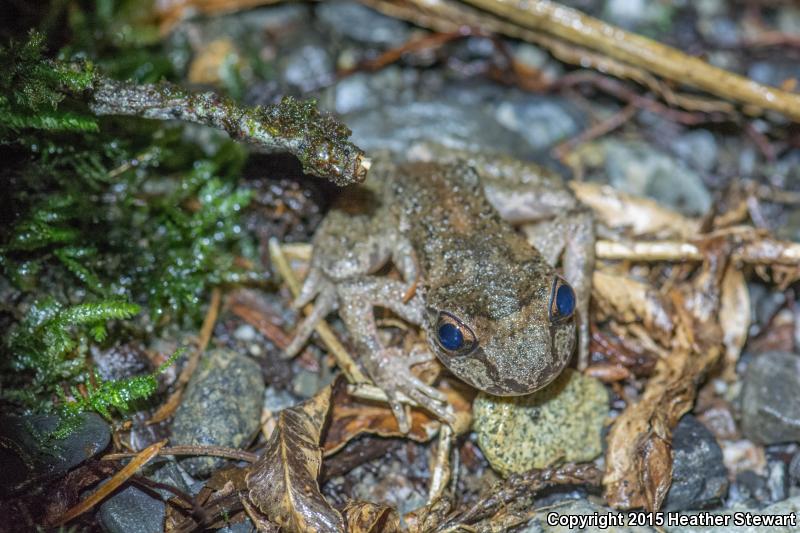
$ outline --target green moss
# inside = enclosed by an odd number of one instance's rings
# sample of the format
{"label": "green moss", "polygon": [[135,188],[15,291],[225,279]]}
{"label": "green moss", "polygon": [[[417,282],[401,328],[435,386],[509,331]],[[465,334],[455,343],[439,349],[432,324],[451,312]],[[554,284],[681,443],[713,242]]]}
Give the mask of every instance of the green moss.
{"label": "green moss", "polygon": [[104,349],[127,340],[131,334],[142,337],[154,321],[161,327],[177,322],[197,328],[209,288],[247,274],[234,266],[234,259],[255,249],[243,233],[241,218],[251,193],[236,183],[246,152],[221,134],[204,135],[195,143],[189,130],[136,119],[97,119],[78,98],[93,84],[94,68],[88,61],[66,65],[43,57],[41,35],[31,34],[29,40],[0,49],[0,156],[4,159],[6,179],[0,207],[0,287],[13,287],[19,307],[6,305],[7,316],[0,316],[10,328],[3,332],[0,363],[0,404],[4,410],[60,413],[63,420],[56,433],[61,437],[73,429],[81,412],[94,411],[109,419],[139,407],[157,389],[156,373],[111,381],[100,380],[90,362],[89,349],[93,344]]}
{"label": "green moss", "polygon": [[59,409],[60,423],[51,437],[62,438],[70,433],[80,422],[80,414],[89,411],[94,411],[108,420],[112,420],[112,410],[122,415],[129,414],[137,401],[147,399],[155,393],[158,386],[157,376],[169,367],[186,351],[182,349],[175,352],[157,371],[150,374],[117,380],[102,380],[95,372],[93,378],[86,381],[87,395],[80,394],[76,388],[72,387],[73,400],[69,400],[61,393],[62,404]]}

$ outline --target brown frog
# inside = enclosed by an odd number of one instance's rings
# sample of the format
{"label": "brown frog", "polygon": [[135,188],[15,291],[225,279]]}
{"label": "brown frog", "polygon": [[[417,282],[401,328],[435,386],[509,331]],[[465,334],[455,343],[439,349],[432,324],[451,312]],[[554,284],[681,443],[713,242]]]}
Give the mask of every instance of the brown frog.
{"label": "brown frog", "polygon": [[[482,161],[476,156],[457,154],[444,163],[418,161],[396,165],[386,162],[374,164],[366,185],[345,192],[317,230],[309,273],[295,305],[302,306],[316,298],[314,310],[300,325],[287,353],[292,356],[302,348],[318,321],[337,309],[351,336],[369,376],[385,391],[402,431],[408,431],[408,420],[399,396],[399,391],[445,420],[453,419],[442,394],[413,375],[409,367],[432,358],[428,351],[405,355],[399,349],[382,345],[372,309],[378,305],[425,329],[431,350],[454,375],[482,391],[501,396],[530,394],[551,382],[566,367],[575,346],[577,312],[586,313],[594,241],[591,228],[569,229],[580,217],[572,195],[560,191],[534,167],[501,159]],[[505,215],[516,221],[533,219],[544,223],[542,233],[531,230],[529,238],[549,247],[545,255],[530,245],[492,205],[491,200],[505,206]],[[373,274],[391,261],[403,277],[403,281]],[[560,276],[553,266],[564,250],[565,277]],[[551,231],[563,232],[561,236],[549,236]],[[424,149],[417,157],[427,159]],[[588,337],[580,340],[585,349]]]}

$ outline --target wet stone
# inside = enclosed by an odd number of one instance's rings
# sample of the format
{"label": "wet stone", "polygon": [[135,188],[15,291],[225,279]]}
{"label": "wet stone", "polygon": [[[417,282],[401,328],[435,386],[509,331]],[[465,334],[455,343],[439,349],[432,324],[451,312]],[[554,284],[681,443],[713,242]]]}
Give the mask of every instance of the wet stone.
{"label": "wet stone", "polygon": [[672,446],[673,450],[673,479],[665,504],[665,509],[669,511],[710,508],[718,504],[725,496],[728,486],[727,470],[724,465],[722,451],[711,432],[692,415],[686,415],[681,420],[673,432]]}
{"label": "wet stone", "polygon": [[[135,486],[130,485],[101,504],[98,515],[98,519],[105,530],[111,533],[160,533],[163,529],[166,507],[164,501]],[[158,468],[148,477],[155,481],[173,486],[187,493],[193,481],[175,462],[169,462]],[[157,490],[163,498],[170,498],[173,494],[163,490]]]}
{"label": "wet stone", "polygon": [[319,21],[335,33],[360,43],[371,45],[379,45],[387,47],[396,47],[409,40],[410,26],[398,19],[391,18],[354,1],[320,3],[316,9],[316,14]]}
{"label": "wet stone", "polygon": [[609,408],[608,392],[599,381],[568,369],[546,388],[531,395],[516,397],[494,397],[481,392],[473,404],[473,427],[477,435],[478,444],[493,468],[504,476],[547,466],[558,460],[580,462],[595,459],[602,451],[601,433]]}
{"label": "wet stone", "polygon": [[719,150],[714,136],[709,130],[695,130],[687,133],[678,137],[670,144],[673,151],[681,160],[686,162],[689,166],[697,170],[707,172],[711,171],[717,164]]}
{"label": "wet stone", "polygon": [[488,110],[471,105],[435,100],[399,105],[392,105],[346,115],[341,119],[353,130],[352,140],[366,151],[385,149],[400,154],[406,153],[411,145],[423,142],[434,142],[448,148],[489,153],[503,153],[525,159],[531,155],[531,148],[523,137],[499,124]]}
{"label": "wet stone", "polygon": [[495,115],[499,123],[524,137],[533,148],[538,151],[543,151],[578,134],[584,127],[584,118],[577,108],[562,98],[549,96],[531,95],[526,94],[509,101],[504,101],[496,108]]}
{"label": "wet stone", "polygon": [[86,413],[81,415],[79,424],[75,430],[62,439],[55,440],[47,437],[59,426],[59,417],[55,415],[9,416],[0,416],[0,495],[12,493],[36,482],[62,474],[98,453],[108,446],[110,439],[110,428],[101,417],[93,413]]}
{"label": "wet stone", "polygon": [[[226,349],[215,349],[205,354],[190,382],[174,418],[171,443],[175,445],[215,445],[240,448],[258,427],[265,385],[262,379],[259,365],[253,360]],[[192,475],[203,476],[209,474],[224,463],[224,459],[209,457],[192,457],[181,461],[182,466]]]}
{"label": "wet stone", "polygon": [[135,486],[129,486],[102,504],[98,514],[98,518],[104,530],[110,533],[158,533],[162,531],[166,511],[164,502],[147,494]]}
{"label": "wet stone", "polygon": [[711,206],[711,196],[699,175],[676,159],[639,141],[623,142],[614,139],[610,139],[600,143],[601,150],[605,153],[605,172],[611,185],[618,189],[631,194],[648,196],[667,206],[689,215],[703,215]]}
{"label": "wet stone", "polygon": [[800,394],[796,394],[800,387],[800,355],[784,352],[767,352],[758,356],[749,364],[744,377],[741,401],[742,416],[741,423],[744,435],[752,441],[763,444],[800,441]]}
{"label": "wet stone", "polygon": [[333,80],[335,67],[327,49],[322,43],[309,43],[293,49],[284,59],[283,76],[285,82],[305,93],[319,88],[328,84]]}

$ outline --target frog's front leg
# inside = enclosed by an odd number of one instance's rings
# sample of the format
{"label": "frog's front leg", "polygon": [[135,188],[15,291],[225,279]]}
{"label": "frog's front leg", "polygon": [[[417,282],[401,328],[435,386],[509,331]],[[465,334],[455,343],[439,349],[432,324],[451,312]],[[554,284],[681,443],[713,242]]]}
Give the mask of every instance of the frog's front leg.
{"label": "frog's front leg", "polygon": [[596,239],[594,217],[588,209],[578,207],[568,212],[559,215],[551,220],[525,225],[524,230],[529,242],[542,253],[548,263],[555,266],[563,253],[562,263],[564,275],[575,291],[577,297],[578,325],[578,366],[582,371],[588,364],[590,335],[589,326],[589,303],[591,291],[591,281],[595,260],[595,243]]}
{"label": "frog's front leg", "polygon": [[386,393],[401,431],[405,433],[410,429],[409,420],[398,393],[402,393],[440,418],[449,422],[453,422],[453,415],[447,404],[445,396],[437,389],[424,383],[411,372],[411,366],[435,358],[428,350],[408,356],[396,348],[383,346],[379,338],[377,326],[373,311],[374,307],[383,307],[391,310],[408,322],[421,325],[424,314],[424,301],[418,293],[405,302],[408,289],[406,284],[394,280],[370,276],[365,276],[340,283],[337,288],[341,302],[339,313],[354,341],[366,370],[377,386]]}

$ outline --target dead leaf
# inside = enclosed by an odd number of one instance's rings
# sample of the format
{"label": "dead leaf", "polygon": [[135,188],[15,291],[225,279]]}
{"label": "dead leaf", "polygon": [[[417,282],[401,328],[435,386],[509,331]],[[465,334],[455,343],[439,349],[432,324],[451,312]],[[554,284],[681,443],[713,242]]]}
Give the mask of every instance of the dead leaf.
{"label": "dead leaf", "polygon": [[445,497],[404,516],[411,533],[455,531],[505,531],[511,527],[518,525],[532,506],[534,496],[541,491],[557,485],[585,485],[596,486],[600,484],[601,473],[593,463],[585,463],[579,464],[569,463],[541,469],[533,469],[521,474],[513,474],[501,483],[489,488],[481,493],[476,500],[465,503],[460,508],[450,511],[450,503]]}
{"label": "dead leaf", "polygon": [[606,472],[603,482],[606,500],[612,507],[626,509],[642,507],[650,511],[659,510],[670,487],[672,474],[671,432],[681,417],[692,407],[699,385],[708,371],[723,353],[722,332],[718,322],[722,280],[727,268],[731,248],[725,240],[705,242],[703,247],[707,256],[700,270],[689,281],[675,285],[668,295],[672,303],[674,334],[670,340],[670,354],[659,359],[639,402],[628,406],[614,422],[607,438]]}
{"label": "dead leaf", "polygon": [[622,323],[642,322],[654,339],[661,341],[666,344],[672,336],[674,328],[672,316],[671,303],[660,295],[655,289],[644,283],[625,276],[614,275],[597,269],[593,274],[592,289],[595,303],[608,315],[612,316]]}
{"label": "dead leaf", "polygon": [[348,533],[400,533],[401,530],[398,516],[396,510],[388,506],[368,502],[358,501],[351,501],[345,506],[344,513],[348,529]]}
{"label": "dead leaf", "polygon": [[747,339],[751,318],[749,293],[743,272],[734,265],[729,265],[722,280],[722,288],[719,315],[719,320],[723,335],[723,342],[725,350],[723,377],[731,381],[736,379],[735,367],[742,349]]}
{"label": "dead leaf", "polygon": [[[346,383],[343,379],[337,379],[334,385],[332,404],[331,422],[326,432],[323,446],[325,457],[332,455],[340,450],[351,440],[362,434],[372,434],[384,437],[406,437],[418,442],[426,442],[435,436],[441,424],[422,409],[411,409],[411,428],[408,434],[400,432],[396,419],[387,404],[372,402],[354,397],[347,392]],[[458,434],[465,433],[469,428],[471,421],[471,404],[475,394],[475,390],[452,383],[443,379],[439,387],[445,394],[456,415],[455,428]]]}
{"label": "dead leaf", "polygon": [[609,228],[627,229],[631,237],[654,236],[661,238],[678,238],[687,239],[695,236],[699,229],[699,221],[688,218],[674,211],[663,207],[653,200],[628,194],[606,185],[589,182],[570,181],[569,184],[581,203],[591,208],[600,221]]}
{"label": "dead leaf", "polygon": [[287,531],[294,532],[318,531],[331,532],[346,532],[343,517],[324,498],[319,490],[318,481],[322,455],[320,445],[321,433],[331,406],[332,386],[324,388],[312,398],[294,407],[285,409],[279,414],[277,424],[261,458],[252,468],[246,478],[249,500],[258,511]]}

